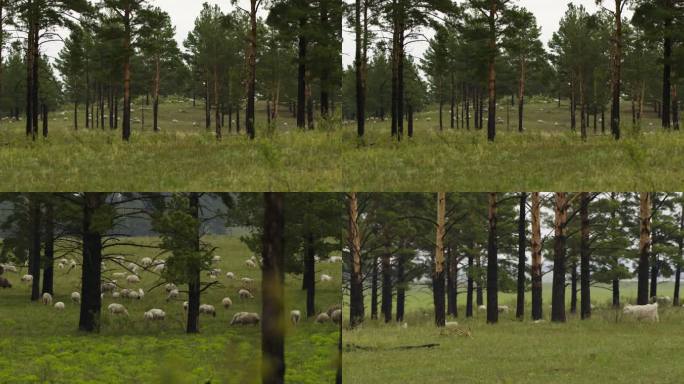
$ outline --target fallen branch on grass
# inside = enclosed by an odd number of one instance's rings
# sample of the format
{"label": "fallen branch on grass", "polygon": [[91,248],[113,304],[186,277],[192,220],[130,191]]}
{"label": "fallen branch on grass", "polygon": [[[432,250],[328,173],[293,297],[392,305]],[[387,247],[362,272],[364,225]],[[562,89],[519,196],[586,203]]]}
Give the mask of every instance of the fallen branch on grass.
{"label": "fallen branch on grass", "polygon": [[[416,345],[400,346],[388,348],[382,348],[385,350],[405,350],[425,348],[432,348],[437,347],[441,344],[435,343],[428,343],[430,344]],[[346,344],[347,351],[359,350],[368,351],[376,351],[382,349],[377,347],[362,346],[354,344]]]}

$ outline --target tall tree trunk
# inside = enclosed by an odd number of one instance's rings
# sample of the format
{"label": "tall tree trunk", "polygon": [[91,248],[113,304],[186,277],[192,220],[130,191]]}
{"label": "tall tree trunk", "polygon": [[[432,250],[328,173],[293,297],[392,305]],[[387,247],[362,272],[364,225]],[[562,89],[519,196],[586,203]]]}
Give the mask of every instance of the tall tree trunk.
{"label": "tall tree trunk", "polygon": [[297,127],[303,129],[306,127],[306,75],[307,67],[306,63],[307,57],[307,39],[304,34],[304,29],[306,25],[306,18],[302,17],[299,22],[300,33],[298,37],[298,73],[297,96]]}
{"label": "tall tree trunk", "polygon": [[525,89],[526,67],[526,62],[524,58],[521,63],[520,77],[519,86],[518,113],[518,128],[519,132],[524,132],[523,123],[524,96]]}
{"label": "tall tree trunk", "polygon": [[[190,277],[188,283],[188,303],[187,318],[186,333],[190,334],[199,333],[199,311],[201,290],[200,283],[200,270],[198,266],[192,270],[188,271]],[[190,213],[194,220],[199,221],[200,217],[200,193],[189,193],[189,205]],[[195,250],[199,252],[200,250],[200,236],[199,227],[198,227],[193,241]]]}
{"label": "tall tree trunk", "polygon": [[378,271],[378,259],[374,258],[372,267],[371,278],[371,319],[377,320],[378,316]]}
{"label": "tall tree trunk", "polygon": [[541,242],[541,202],[539,192],[532,193],[531,216],[531,226],[532,230],[531,237],[531,277],[532,287],[531,291],[532,295],[532,320],[539,320],[543,317],[542,302],[542,276],[541,265],[542,267],[541,254],[542,245]]}
{"label": "tall tree trunk", "polygon": [[41,296],[40,292],[41,250],[41,205],[38,194],[29,194],[30,231],[29,264],[28,266],[29,274],[33,276],[31,295],[31,300],[34,301],[39,300]]}
{"label": "tall tree trunk", "polygon": [[457,316],[456,281],[456,266],[455,255],[452,254],[452,248],[447,246],[446,251],[446,283],[447,305],[447,315],[455,317]]}
{"label": "tall tree trunk", "polygon": [[350,287],[350,326],[353,328],[361,323],[364,317],[363,288],[361,265],[361,237],[358,226],[358,202],[356,193],[351,192],[348,196],[349,226],[349,237],[348,241],[351,250],[350,254],[351,258],[350,262],[351,266]]}
{"label": "tall tree trunk", "polygon": [[[673,298],[673,307],[680,307],[680,289],[681,267],[682,265],[681,261],[676,261],[675,274],[675,282]],[[677,238],[678,248],[678,255],[681,259],[684,249],[684,202],[682,202],[681,207],[679,228],[681,232]]]}
{"label": "tall tree trunk", "polygon": [[621,76],[622,48],[623,44],[622,39],[622,8],[626,0],[615,0],[615,21],[614,52],[612,71],[612,93],[611,116],[611,133],[616,140],[620,140],[620,108],[621,86]]}
{"label": "tall tree trunk", "polygon": [[672,121],[673,127],[675,130],[679,130],[680,126],[679,121],[679,105],[677,89],[677,84],[673,84],[672,87]]}
{"label": "tall tree trunk", "polygon": [[565,264],[566,260],[566,232],[567,210],[567,197],[565,192],[556,192],[555,197],[555,215],[554,230],[555,234],[554,243],[554,256],[553,277],[552,300],[552,321],[557,322],[566,322],[565,305],[565,278],[566,268]]}
{"label": "tall tree trunk", "polygon": [[481,263],[481,258],[479,253],[478,253],[475,260],[476,264],[476,268],[478,272],[477,276],[476,295],[476,304],[478,307],[484,305],[483,288],[483,280],[481,272],[482,272]]}
{"label": "tall tree trunk", "polygon": [[399,322],[403,321],[404,317],[405,307],[405,293],[406,289],[405,274],[405,260],[400,254],[397,259],[397,296],[396,317],[396,321]]}
{"label": "tall tree trunk", "polygon": [[130,86],[131,82],[130,59],[130,47],[132,38],[131,23],[131,7],[130,2],[127,2],[124,10],[124,28],[125,32],[124,41],[124,54],[123,58],[124,86],[123,114],[122,137],[124,141],[129,141],[131,133],[131,90]]}
{"label": "tall tree trunk", "polygon": [[487,323],[493,324],[498,322],[498,258],[497,235],[497,193],[489,193],[488,226],[487,278]]}
{"label": "tall tree trunk", "polygon": [[221,127],[221,116],[220,99],[219,86],[219,82],[218,69],[216,64],[214,67],[214,92],[215,114],[215,134],[217,139],[221,140],[222,136]]}
{"label": "tall tree trunk", "polygon": [[520,195],[519,211],[518,226],[518,254],[517,277],[517,289],[516,316],[519,320],[524,318],[525,298],[525,280],[526,258],[526,212],[527,194],[523,192]]}
{"label": "tall tree trunk", "polygon": [[573,261],[571,265],[571,289],[570,312],[575,315],[577,311],[577,291],[578,291],[577,287],[578,277],[576,261]]}
{"label": "tall tree trunk", "polygon": [[[668,15],[665,18],[663,26],[663,31],[665,32],[665,36],[663,44],[663,55],[664,53],[663,62],[663,82],[662,97],[663,101],[662,116],[662,127],[668,129],[670,128],[671,124],[670,116],[671,94],[671,71],[672,65],[671,61],[673,40],[672,42],[671,31],[672,17]],[[666,0],[665,2],[668,9],[672,2],[671,0]],[[672,11],[670,8],[668,12]]]}
{"label": "tall tree trunk", "polygon": [[159,132],[158,121],[159,100],[160,84],[160,58],[157,56],[155,59],[155,81],[154,85],[153,114],[153,132]]}
{"label": "tall tree trunk", "polygon": [[44,138],[48,138],[48,126],[49,122],[48,109],[47,105],[44,102],[42,105],[42,133]]}
{"label": "tall tree trunk", "polygon": [[[496,69],[495,64],[497,44],[496,43],[497,38],[496,27],[496,16],[498,12],[497,8],[498,2],[496,1],[490,1],[489,24],[489,45],[490,53],[489,51],[488,88],[488,141],[494,141],[496,134]],[[490,311],[488,307],[488,314]]]}
{"label": "tall tree trunk", "polygon": [[473,262],[474,262],[472,253],[470,251],[468,254],[468,271],[467,280],[466,303],[466,317],[473,317],[473,288],[474,282],[473,278],[474,268]]}
{"label": "tall tree trunk", "polygon": [[590,274],[590,252],[589,248],[590,244],[590,232],[589,211],[590,195],[586,192],[581,193],[580,209],[581,231],[580,257],[581,299],[581,319],[588,319],[591,315],[591,300],[590,283],[591,279]]}
{"label": "tall tree trunk", "polygon": [[614,308],[619,308],[620,306],[620,280],[616,278],[612,280],[612,304]]}
{"label": "tall tree trunk", "polygon": [[648,294],[649,282],[649,267],[651,236],[651,201],[652,197],[650,193],[642,193],[640,195],[640,226],[639,249],[638,276],[638,286],[637,305],[643,305],[648,304],[649,300]]}
{"label": "tall tree trunk", "polygon": [[44,259],[43,282],[42,292],[45,293],[54,294],[53,284],[54,282],[54,208],[49,196],[45,204],[44,227],[45,228],[43,241],[44,247]]}
{"label": "tall tree trunk", "polygon": [[392,285],[391,264],[391,256],[389,253],[389,246],[386,246],[386,252],[381,256],[382,268],[382,300],[381,311],[383,315],[385,323],[391,322],[392,318],[392,295],[393,289]]}
{"label": "tall tree trunk", "polygon": [[261,286],[263,295],[261,332],[262,336],[261,346],[262,352],[262,384],[284,384],[285,368],[284,343],[285,333],[284,288],[285,268],[284,243],[284,223],[283,202],[284,198],[282,193],[264,193],[264,222],[262,246],[262,257],[263,261]]}
{"label": "tall tree trunk", "polygon": [[82,232],[83,250],[82,255],[81,298],[79,325],[79,330],[87,332],[99,332],[100,328],[101,298],[101,273],[102,251],[103,247],[102,242],[102,235],[94,222],[97,211],[102,205],[104,201],[104,194],[100,193],[85,193],[83,196],[83,211]]}
{"label": "tall tree trunk", "polygon": [[[249,15],[250,19],[249,48],[247,52],[248,63],[247,80],[247,87],[246,120],[246,133],[250,139],[255,139],[255,99],[256,65],[257,43],[257,6],[258,0],[250,0],[250,11]],[[238,125],[238,134],[239,132],[239,123]],[[239,121],[239,116],[237,118]]]}
{"label": "tall tree trunk", "polygon": [[445,270],[444,266],[445,262],[444,248],[446,204],[446,192],[437,192],[437,216],[435,258],[435,265],[433,275],[433,296],[435,315],[435,324],[439,327],[445,326],[445,313],[444,292]]}
{"label": "tall tree trunk", "polygon": [[306,237],[306,253],[304,271],[304,283],[306,290],[307,297],[306,302],[306,315],[308,319],[316,315],[315,306],[315,286],[316,282],[315,269],[315,256],[314,237],[312,233],[308,233]]}

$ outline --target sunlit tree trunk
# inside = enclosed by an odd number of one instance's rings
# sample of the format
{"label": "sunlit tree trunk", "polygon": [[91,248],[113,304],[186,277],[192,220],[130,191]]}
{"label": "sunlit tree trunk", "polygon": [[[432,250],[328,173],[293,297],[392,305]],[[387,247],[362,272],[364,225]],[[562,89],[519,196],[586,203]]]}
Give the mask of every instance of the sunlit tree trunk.
{"label": "sunlit tree trunk", "polygon": [[642,192],[640,195],[640,226],[639,249],[638,276],[638,285],[637,304],[642,305],[648,304],[649,300],[648,294],[649,282],[649,269],[651,238],[651,194]]}
{"label": "sunlit tree trunk", "polygon": [[444,301],[445,265],[444,244],[446,212],[446,193],[442,192],[437,192],[437,207],[435,259],[435,264],[433,274],[433,296],[435,315],[435,324],[439,327],[445,326],[445,303]]}
{"label": "sunlit tree trunk", "polygon": [[542,264],[541,257],[541,250],[542,246],[541,241],[541,202],[539,192],[532,193],[531,216],[531,226],[532,230],[531,237],[531,266],[532,296],[532,319],[537,320],[541,319],[543,315],[542,306],[542,273],[541,268]]}
{"label": "sunlit tree trunk", "polygon": [[487,323],[493,324],[498,322],[498,248],[497,243],[498,239],[497,234],[497,193],[489,193],[488,216],[488,240],[487,263]]}
{"label": "sunlit tree trunk", "polygon": [[567,211],[567,196],[565,192],[556,192],[555,196],[554,247],[553,281],[552,292],[552,316],[551,320],[555,322],[566,322],[565,303],[565,293],[566,253],[566,233]]}

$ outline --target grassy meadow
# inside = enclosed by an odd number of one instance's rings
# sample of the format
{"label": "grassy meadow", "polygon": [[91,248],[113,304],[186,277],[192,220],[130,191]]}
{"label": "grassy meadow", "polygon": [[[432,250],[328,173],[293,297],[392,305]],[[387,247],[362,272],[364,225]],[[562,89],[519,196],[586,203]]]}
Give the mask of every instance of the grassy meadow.
{"label": "grassy meadow", "polygon": [[265,105],[258,104],[256,116],[256,139],[252,142],[244,135],[244,121],[241,122],[242,133],[237,136],[233,123],[233,134],[229,133],[227,116],[221,142],[215,139],[213,122],[210,130],[205,129],[203,104],[199,101],[194,108],[190,100],[168,99],[161,102],[159,117],[160,133],[153,133],[151,107],[138,103],[132,106],[132,136],[129,143],[122,142],[120,130],[85,129],[84,112],[79,112],[79,131],[73,130],[73,107],[50,113],[48,139],[40,138],[33,142],[25,136],[25,122],[4,120],[0,124],[0,191],[52,191],[75,190],[101,191],[122,190],[149,191],[267,191],[336,191],[341,179],[341,165],[339,161],[339,130],[334,122],[320,123],[315,131],[299,131],[290,112],[281,109],[280,118],[269,134],[266,118]]}
{"label": "grassy meadow", "polygon": [[[211,236],[206,239],[217,247],[222,260],[216,267],[221,269],[220,286],[211,288],[202,295],[201,302],[215,305],[218,316],[200,315],[200,335],[184,335],[185,315],[181,304],[188,296],[182,292],[179,299],[167,302],[164,286],[150,289],[158,283],[156,275],[141,271],[141,283],[133,285],[124,283],[122,287],[143,288],[146,293],[142,300],[114,299],[108,294],[104,296],[100,335],[85,335],[77,331],[79,307],[69,299],[72,291],[79,291],[80,269],[55,269],[55,302],[62,301],[67,306],[63,312],[29,301],[30,287],[19,282],[19,277],[25,273],[25,267],[18,274],[8,273],[4,275],[14,284],[13,288],[0,291],[0,340],[0,383],[23,383],[260,383],[260,327],[228,325],[234,313],[244,311],[261,313],[260,270],[246,267],[244,261],[252,255],[236,236]],[[333,382],[336,372],[338,329],[334,324],[316,324],[311,320],[303,319],[296,328],[288,323],[286,339],[286,378],[288,382],[313,384]],[[317,283],[316,306],[321,312],[340,301],[341,265],[321,261],[317,266],[317,272],[332,275],[333,282]],[[286,313],[293,309],[305,310],[305,292],[301,290],[301,276],[286,275]],[[241,277],[250,277],[256,280],[251,289],[255,296],[253,300],[241,301],[236,293],[242,286]],[[135,254],[134,259],[155,255],[155,250],[120,246],[112,251]],[[167,313],[164,321],[149,322],[143,321],[143,312],[151,308],[161,308]],[[124,303],[130,314],[128,318],[111,316],[105,309],[112,302]],[[106,277],[124,270],[107,261]],[[226,310],[221,305],[221,299],[227,296],[233,300],[233,306]],[[149,244],[156,240],[149,238],[137,238],[133,241]],[[229,271],[236,273],[236,280],[228,280],[224,274]]]}
{"label": "grassy meadow", "polygon": [[[432,297],[428,290],[414,287],[409,293],[406,304],[406,329],[395,323],[385,324],[379,321],[366,320],[359,329],[343,331],[345,381],[368,384],[394,382],[456,383],[490,383],[679,383],[684,372],[684,366],[678,362],[684,343],[684,308],[660,307],[660,323],[638,322],[621,316],[621,312],[610,309],[611,291],[596,287],[592,291],[592,303],[596,306],[590,320],[579,320],[579,314],[570,314],[568,305],[568,322],[564,324],[550,324],[550,284],[544,284],[544,322],[535,324],[530,320],[529,291],[527,295],[526,320],[515,321],[515,294],[501,293],[499,299],[500,305],[508,305],[512,311],[507,314],[501,314],[497,325],[486,325],[486,313],[475,310],[473,318],[465,319],[464,295],[459,295],[459,318],[447,320],[459,322],[457,329],[437,329],[433,324]],[[633,301],[636,296],[636,282],[622,282],[622,302]],[[661,283],[658,294],[672,296],[673,283]],[[431,348],[397,349],[401,347],[433,344],[440,344]]]}
{"label": "grassy meadow", "polygon": [[447,190],[455,191],[564,190],[571,186],[575,190],[672,190],[680,188],[684,176],[682,148],[684,144],[684,135],[677,131],[663,131],[656,114],[647,108],[639,131],[632,126],[630,103],[623,102],[622,129],[622,140],[616,142],[609,133],[609,124],[606,120],[606,133],[602,134],[599,115],[595,134],[591,117],[587,142],[582,142],[579,132],[571,132],[567,100],[559,107],[552,100],[532,99],[525,107],[525,132],[521,135],[517,130],[517,109],[504,103],[499,105],[497,113],[497,137],[495,143],[488,143],[486,136],[486,117],[484,130],[471,130],[449,128],[448,105],[444,111],[444,130],[440,132],[437,106],[431,106],[428,111],[415,115],[414,138],[398,142],[390,137],[390,122],[374,120],[367,122],[366,137],[360,141],[356,136],[356,124],[347,122],[343,131],[344,189],[364,191],[424,191]]}

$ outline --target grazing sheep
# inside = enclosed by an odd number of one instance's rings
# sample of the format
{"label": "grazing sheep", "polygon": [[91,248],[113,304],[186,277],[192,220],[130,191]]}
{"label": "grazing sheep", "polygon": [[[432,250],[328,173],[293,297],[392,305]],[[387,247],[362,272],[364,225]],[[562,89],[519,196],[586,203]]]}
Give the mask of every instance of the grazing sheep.
{"label": "grazing sheep", "polygon": [[65,304],[62,302],[57,302],[54,304],[54,308],[57,310],[64,310],[65,308]]}
{"label": "grazing sheep", "polygon": [[226,275],[227,278],[230,279],[235,279],[235,274],[232,272],[227,272]]}
{"label": "grazing sheep", "polygon": [[458,327],[459,323],[455,321],[445,322],[445,328],[449,329],[453,329]]}
{"label": "grazing sheep", "polygon": [[113,298],[118,298],[120,297],[120,293],[118,292],[113,292],[112,295]]}
{"label": "grazing sheep", "polygon": [[165,288],[166,292],[170,292],[174,290],[177,290],[177,286],[173,283],[167,283],[165,286]]}
{"label": "grazing sheep", "polygon": [[321,277],[321,282],[328,282],[333,280],[332,277],[326,274],[322,274]]}
{"label": "grazing sheep", "polygon": [[13,265],[6,265],[4,266],[5,272],[11,272],[16,273],[18,272],[17,268]]}
{"label": "grazing sheep", "polygon": [[330,317],[327,313],[323,312],[318,315],[315,320],[316,323],[325,323],[329,321],[330,321]]}
{"label": "grazing sheep", "polygon": [[212,258],[212,263],[217,263],[221,261],[221,256],[217,255],[214,255]]}
{"label": "grazing sheep", "polygon": [[117,303],[113,303],[108,306],[108,311],[113,315],[124,315],[129,316],[129,314],[127,310],[123,305]]}
{"label": "grazing sheep", "polygon": [[210,314],[214,317],[216,317],[216,311],[214,306],[212,305],[207,304],[203,304],[199,306],[199,313],[202,314]]}
{"label": "grazing sheep", "polygon": [[124,272],[116,272],[111,275],[115,278],[124,278],[128,275]]}
{"label": "grazing sheep", "polygon": [[142,266],[146,268],[152,265],[153,260],[152,259],[148,257],[143,257],[140,262]]}
{"label": "grazing sheep", "polygon": [[144,290],[141,288],[138,289],[139,297],[140,299],[144,298],[145,294]]}
{"label": "grazing sheep", "polygon": [[486,311],[486,309],[487,309],[485,305],[481,305],[479,306],[478,307],[478,311]]}
{"label": "grazing sheep", "polygon": [[238,292],[240,299],[253,299],[254,297],[251,292],[245,289],[240,289]]}
{"label": "grazing sheep", "polygon": [[12,286],[10,282],[5,278],[0,277],[0,288],[4,288],[2,289],[8,288],[12,288]]}
{"label": "grazing sheep", "polygon": [[258,325],[260,320],[260,316],[256,313],[242,312],[237,312],[233,317],[229,325]]}
{"label": "grazing sheep", "polygon": [[162,273],[165,268],[165,263],[163,262],[159,262],[161,263],[156,264],[153,270],[156,273]]}
{"label": "grazing sheep", "polygon": [[179,297],[179,291],[178,289],[174,289],[169,292],[169,293],[166,300],[168,301],[172,299],[175,299]]}
{"label": "grazing sheep", "polygon": [[500,305],[502,306],[498,306],[498,312],[501,313],[508,313],[509,311],[509,307],[506,305]]}
{"label": "grazing sheep", "polygon": [[533,320],[533,324],[540,324],[545,322],[545,320],[543,319],[539,319],[534,321]]}
{"label": "grazing sheep", "polygon": [[131,299],[139,299],[141,298],[138,291],[130,290],[125,297]]}
{"label": "grazing sheep", "polygon": [[130,272],[135,273],[137,272],[138,268],[138,267],[135,263],[131,262],[129,262],[127,266],[127,268]]}
{"label": "grazing sheep", "polygon": [[228,297],[226,297],[222,299],[222,304],[225,309],[229,309],[232,305],[232,300]]}
{"label": "grazing sheep", "polygon": [[245,265],[250,268],[256,268],[256,264],[253,260],[249,259],[245,261]]}
{"label": "grazing sheep", "polygon": [[241,280],[245,285],[249,285],[253,283],[254,281],[254,279],[246,277],[242,277]]}
{"label": "grazing sheep", "polygon": [[333,322],[337,324],[340,324],[342,320],[342,310],[340,309],[336,309],[338,310],[333,311],[331,316],[330,317]]}
{"label": "grazing sheep", "polygon": [[28,274],[23,276],[22,275],[21,281],[27,283],[29,283],[33,281],[33,276]]}
{"label": "grazing sheep", "polygon": [[144,312],[144,319],[147,320],[153,320],[151,321],[158,320],[164,320],[165,318],[165,313],[162,309],[153,308],[148,311]]}
{"label": "grazing sheep", "polygon": [[132,291],[131,289],[123,288],[120,293],[120,297],[124,298],[128,298],[129,296]]}
{"label": "grazing sheep", "polygon": [[140,283],[140,278],[136,275],[128,275],[126,279],[129,284],[133,284]]}
{"label": "grazing sheep", "polygon": [[654,296],[650,298],[650,303],[657,303],[661,305],[669,305],[673,302],[672,301],[671,297],[667,296]]}
{"label": "grazing sheep", "polygon": [[342,308],[343,307],[339,304],[334,304],[327,308],[325,312],[329,317],[332,317],[333,313],[338,310],[341,310]]}
{"label": "grazing sheep", "polygon": [[71,295],[71,300],[76,303],[80,303],[81,299],[81,296],[79,292],[72,292]]}
{"label": "grazing sheep", "polygon": [[45,305],[52,305],[53,301],[53,298],[51,294],[47,292],[44,292],[42,296],[42,303]]}
{"label": "grazing sheep", "polygon": [[114,282],[106,282],[101,285],[101,291],[104,292],[113,292],[117,287],[116,283]]}
{"label": "grazing sheep", "polygon": [[301,316],[301,312],[298,310],[292,310],[291,313],[291,318],[292,324],[296,326],[299,321]]}
{"label": "grazing sheep", "polygon": [[329,262],[332,263],[342,262],[342,257],[340,256],[332,256],[329,258]]}
{"label": "grazing sheep", "polygon": [[623,310],[623,314],[631,316],[638,320],[649,320],[655,322],[659,322],[658,309],[658,302],[653,304],[643,305],[626,305]]}
{"label": "grazing sheep", "polygon": [[183,303],[183,307],[184,311],[187,311],[188,309],[188,305],[189,305],[188,301],[184,301]]}

